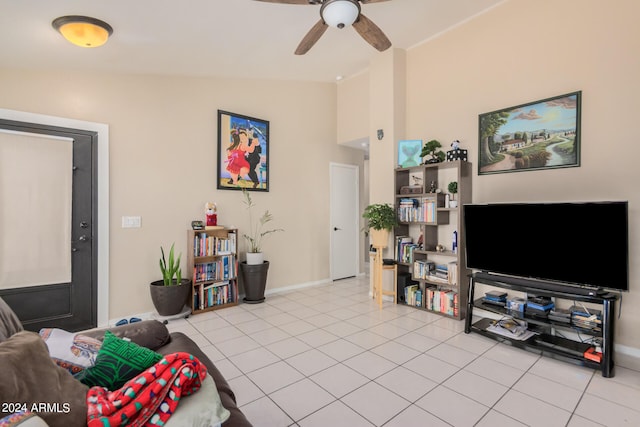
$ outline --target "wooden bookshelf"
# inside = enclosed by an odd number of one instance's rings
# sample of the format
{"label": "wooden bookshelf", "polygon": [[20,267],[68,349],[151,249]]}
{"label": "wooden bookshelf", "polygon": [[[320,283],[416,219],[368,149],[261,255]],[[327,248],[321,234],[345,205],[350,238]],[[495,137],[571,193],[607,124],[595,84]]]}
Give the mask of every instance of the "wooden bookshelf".
{"label": "wooden bookshelf", "polygon": [[188,230],[188,237],[187,276],[192,280],[191,305],[192,313],[195,314],[237,305],[238,301],[238,229],[219,228],[207,230]]}
{"label": "wooden bookshelf", "polygon": [[[394,255],[398,264],[398,275],[409,275],[411,280],[420,292],[417,301],[414,293],[412,301],[416,307],[459,320],[464,319],[467,309],[468,283],[466,279],[469,273],[465,263],[464,250],[463,204],[471,202],[472,163],[465,161],[457,160],[431,164],[425,164],[408,168],[396,168],[395,173],[395,197],[399,223],[394,232]],[[439,267],[441,278],[434,275],[421,275],[415,274],[418,269],[417,263],[432,263]],[[452,207],[447,202],[448,184],[453,181],[458,182],[458,193],[454,196],[458,206]],[[418,192],[407,193],[403,190],[410,186],[415,187],[418,181],[422,187]],[[403,237],[415,246],[402,249],[400,242]],[[452,243],[454,230],[457,234],[457,249],[453,252]],[[440,192],[430,192],[432,182]],[[443,277],[444,271],[442,265],[447,267],[447,275]],[[443,245],[445,250],[439,250],[438,245]],[[422,235],[422,244],[418,245],[420,237]],[[399,294],[403,294],[403,289],[398,289]],[[409,208],[413,201],[414,209]]]}

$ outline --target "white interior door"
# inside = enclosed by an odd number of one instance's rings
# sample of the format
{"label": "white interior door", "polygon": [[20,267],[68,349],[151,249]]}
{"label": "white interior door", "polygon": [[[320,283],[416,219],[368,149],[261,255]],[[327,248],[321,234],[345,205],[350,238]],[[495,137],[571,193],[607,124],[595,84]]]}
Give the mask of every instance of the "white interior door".
{"label": "white interior door", "polygon": [[359,172],[357,166],[331,163],[330,168],[330,218],[331,252],[331,280],[337,280],[355,276],[358,272],[358,250],[359,232],[358,228],[359,220],[358,214],[359,200]]}

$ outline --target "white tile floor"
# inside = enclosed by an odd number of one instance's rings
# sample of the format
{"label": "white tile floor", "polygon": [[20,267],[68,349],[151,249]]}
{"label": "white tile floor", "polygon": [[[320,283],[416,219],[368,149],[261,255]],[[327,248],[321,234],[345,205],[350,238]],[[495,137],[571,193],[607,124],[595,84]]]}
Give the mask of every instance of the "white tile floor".
{"label": "white tile floor", "polygon": [[254,305],[246,304],[193,316],[187,320],[171,321],[169,330],[184,332],[197,342],[228,380],[237,397],[239,407],[256,427],[315,426],[349,427],[370,426],[484,426],[488,427],[517,426],[640,426],[640,372],[616,367],[616,377],[609,379],[602,378],[599,372],[543,357],[504,345],[475,334],[464,335],[463,323],[409,307],[385,303],[382,311],[368,295],[368,276],[266,297],[266,303]]}

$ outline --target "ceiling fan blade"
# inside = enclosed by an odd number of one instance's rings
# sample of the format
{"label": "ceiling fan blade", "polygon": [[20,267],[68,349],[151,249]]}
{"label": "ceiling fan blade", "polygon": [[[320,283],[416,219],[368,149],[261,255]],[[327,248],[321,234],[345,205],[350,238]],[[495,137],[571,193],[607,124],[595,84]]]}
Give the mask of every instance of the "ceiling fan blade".
{"label": "ceiling fan blade", "polygon": [[302,5],[317,4],[321,4],[319,3],[321,2],[312,0],[313,1],[307,0],[255,0],[257,1],[274,3],[287,4],[298,4]]}
{"label": "ceiling fan blade", "polygon": [[357,20],[353,24],[353,26],[360,35],[371,45],[379,51],[383,51],[392,46],[390,41],[379,27],[368,18],[362,14],[360,14]]}
{"label": "ceiling fan blade", "polygon": [[303,55],[309,51],[320,38],[328,28],[328,26],[322,19],[317,22],[305,36],[300,43],[297,48],[295,52],[296,55]]}

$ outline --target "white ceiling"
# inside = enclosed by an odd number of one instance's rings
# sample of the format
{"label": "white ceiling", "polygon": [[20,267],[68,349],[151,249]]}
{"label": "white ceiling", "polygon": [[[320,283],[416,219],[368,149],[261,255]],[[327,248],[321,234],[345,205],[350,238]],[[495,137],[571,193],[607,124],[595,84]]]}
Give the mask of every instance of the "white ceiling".
{"label": "white ceiling", "polygon": [[[304,56],[295,56],[293,52],[304,35],[319,19],[319,6],[277,4],[246,0],[0,0],[0,68],[94,71],[123,73],[256,78],[333,82],[338,75],[348,77],[367,69],[371,58],[377,51],[366,43],[352,28],[339,29],[329,28],[316,45]],[[391,0],[386,2],[363,5],[362,12],[379,26],[397,48],[408,49],[464,22],[506,0]],[[114,28],[114,34],[105,46],[92,49],[80,48],[67,43],[51,26],[51,20],[63,15],[85,15],[104,20]]]}

